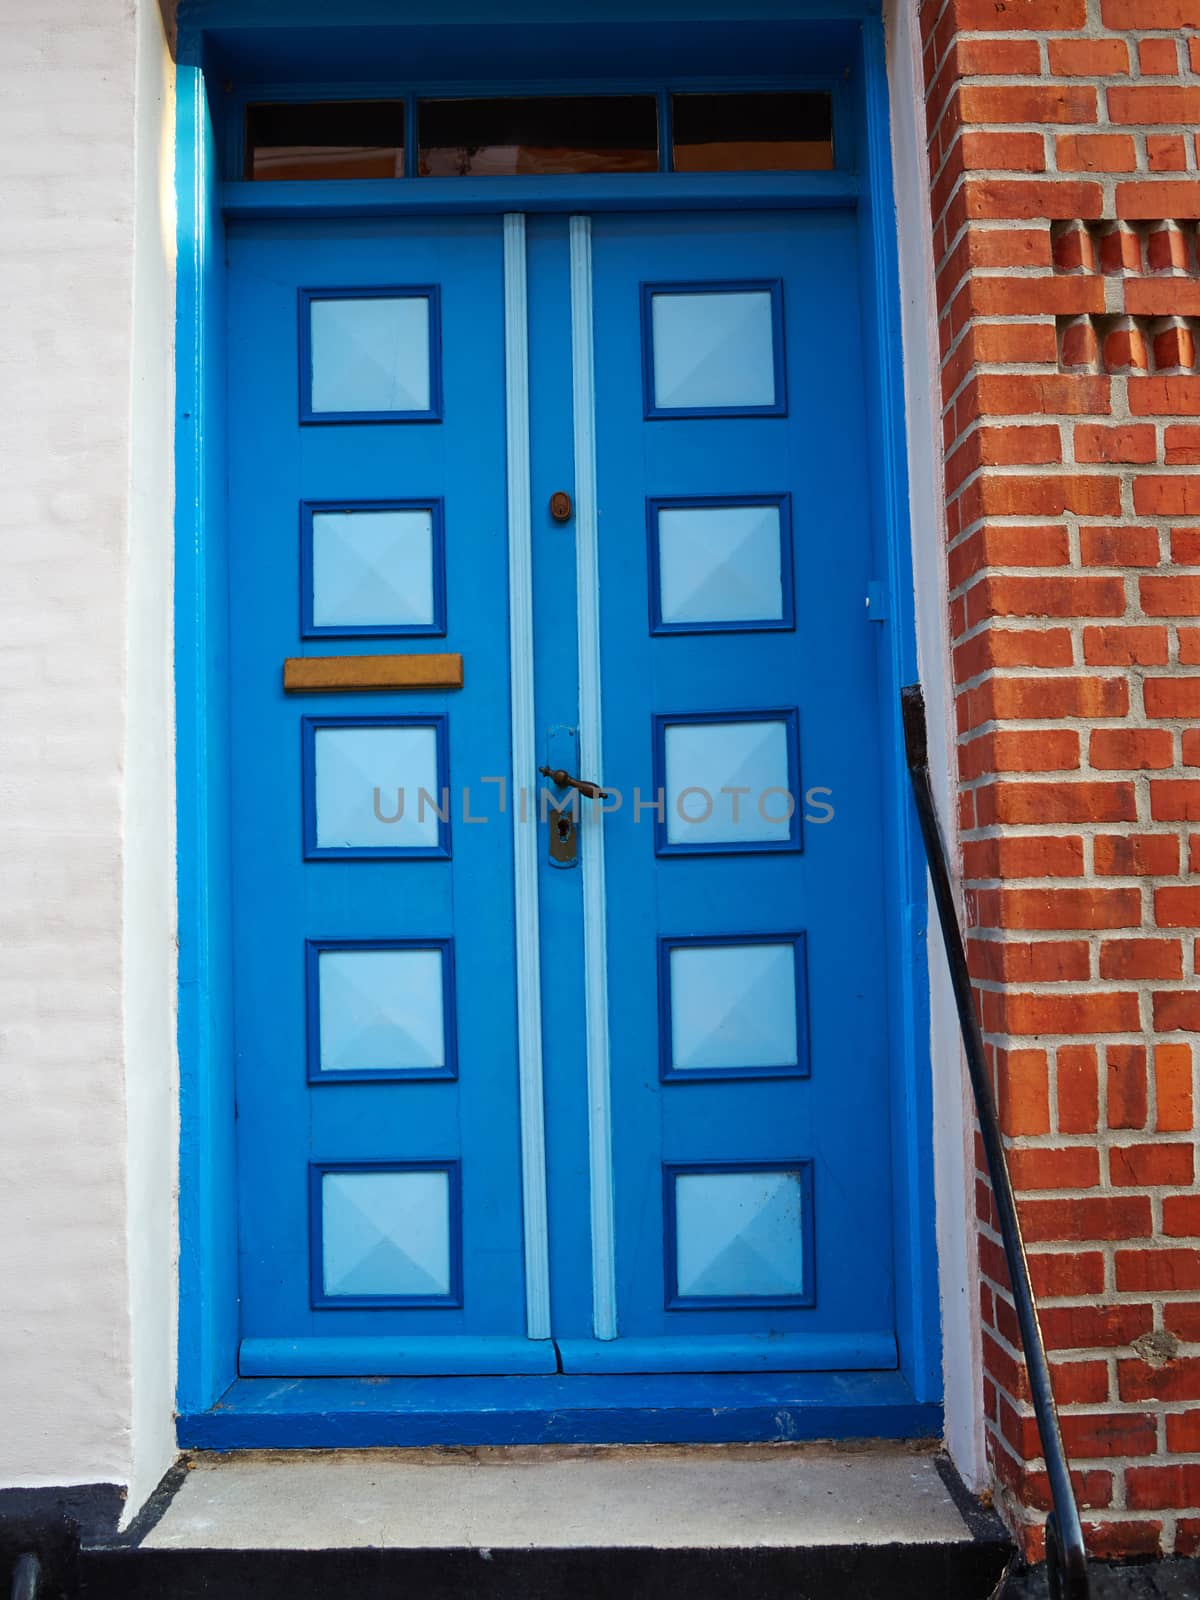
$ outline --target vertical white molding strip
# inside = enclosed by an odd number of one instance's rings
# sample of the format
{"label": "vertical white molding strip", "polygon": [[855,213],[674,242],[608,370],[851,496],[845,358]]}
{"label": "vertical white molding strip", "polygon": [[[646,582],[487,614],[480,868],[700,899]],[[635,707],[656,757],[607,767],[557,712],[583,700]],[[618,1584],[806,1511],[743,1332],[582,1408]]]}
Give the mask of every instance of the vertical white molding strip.
{"label": "vertical white molding strip", "polygon": [[545,1146],[538,887],[538,828],[522,819],[521,790],[532,783],[536,767],[534,673],[529,376],[528,363],[526,231],[524,214],[506,214],[503,219],[505,322],[507,488],[509,577],[511,729],[513,781],[514,905],[527,1335],[531,1340],[550,1338],[548,1219]]}
{"label": "vertical white molding strip", "polygon": [[[579,703],[579,756],[582,776],[603,784],[593,321],[591,217],[574,215],[569,219],[574,423]],[[586,827],[581,828],[581,852],[593,1294],[593,1335],[599,1340],[617,1336],[607,963],[604,821],[600,806],[584,802]]]}

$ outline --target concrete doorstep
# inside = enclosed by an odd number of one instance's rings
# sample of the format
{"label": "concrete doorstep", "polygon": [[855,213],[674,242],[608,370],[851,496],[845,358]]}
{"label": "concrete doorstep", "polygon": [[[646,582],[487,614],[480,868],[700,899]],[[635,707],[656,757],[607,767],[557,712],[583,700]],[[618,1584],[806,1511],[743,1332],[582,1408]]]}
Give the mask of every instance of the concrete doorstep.
{"label": "concrete doorstep", "polygon": [[286,1600],[351,1592],[357,1600],[394,1600],[397,1593],[426,1600],[612,1600],[873,1600],[988,1600],[1012,1550],[998,1521],[974,1502],[930,1443],[868,1445],[553,1447],[253,1453],[193,1456],[125,1537],[83,1551],[83,1600]]}

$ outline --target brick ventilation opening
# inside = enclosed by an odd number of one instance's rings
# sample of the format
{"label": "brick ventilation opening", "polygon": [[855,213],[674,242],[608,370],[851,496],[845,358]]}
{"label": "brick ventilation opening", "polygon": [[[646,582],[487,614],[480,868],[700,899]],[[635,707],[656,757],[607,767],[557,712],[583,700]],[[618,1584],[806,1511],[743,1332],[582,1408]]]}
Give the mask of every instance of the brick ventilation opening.
{"label": "brick ventilation opening", "polygon": [[[1200,921],[1200,701],[1200,259],[1197,255],[1200,0],[926,0],[921,9],[942,374],[950,614],[959,739],[959,819],[972,963],[1090,1546],[1108,1555],[1200,1551],[1200,1193],[1195,1186],[1197,942]],[[981,1152],[977,1157],[986,1415],[1000,1505],[1036,1556],[1049,1499]]]}

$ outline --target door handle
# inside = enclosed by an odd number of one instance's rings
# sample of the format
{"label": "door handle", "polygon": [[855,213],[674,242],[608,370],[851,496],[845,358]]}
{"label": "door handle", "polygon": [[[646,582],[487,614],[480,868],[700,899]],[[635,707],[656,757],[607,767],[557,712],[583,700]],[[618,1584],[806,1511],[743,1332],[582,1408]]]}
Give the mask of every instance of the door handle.
{"label": "door handle", "polygon": [[609,798],[609,794],[594,783],[569,775],[565,769],[543,766],[538,769],[540,774],[549,778],[558,788],[573,788],[586,798],[602,800]]}

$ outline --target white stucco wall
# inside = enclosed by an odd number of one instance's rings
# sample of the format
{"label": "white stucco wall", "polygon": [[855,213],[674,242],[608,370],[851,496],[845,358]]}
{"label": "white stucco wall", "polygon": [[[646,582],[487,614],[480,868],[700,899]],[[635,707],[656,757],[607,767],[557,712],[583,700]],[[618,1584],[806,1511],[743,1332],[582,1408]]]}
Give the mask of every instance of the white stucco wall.
{"label": "white stucco wall", "polygon": [[[946,596],[946,520],[941,474],[940,388],[922,75],[917,0],[888,0],[884,7],[898,232],[910,500],[919,670],[926,700],[931,772],[945,839],[955,840],[953,702]],[[958,1023],[932,898],[928,910],[936,1218],[944,1366],[946,1446],[968,1485],[981,1488],[987,1477],[981,1396],[982,1366],[974,1192],[973,1113],[962,1058]]]}
{"label": "white stucco wall", "polygon": [[174,878],[170,621],[174,223],[171,211],[173,74],[155,0],[29,0],[5,8],[0,70],[0,291],[4,424],[0,431],[0,948],[0,1411],[0,1486],[115,1482],[148,1491],[170,1460],[175,1304]]}

